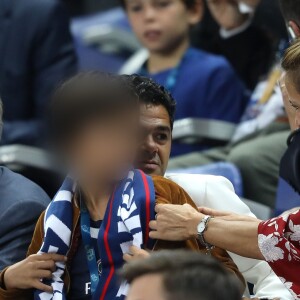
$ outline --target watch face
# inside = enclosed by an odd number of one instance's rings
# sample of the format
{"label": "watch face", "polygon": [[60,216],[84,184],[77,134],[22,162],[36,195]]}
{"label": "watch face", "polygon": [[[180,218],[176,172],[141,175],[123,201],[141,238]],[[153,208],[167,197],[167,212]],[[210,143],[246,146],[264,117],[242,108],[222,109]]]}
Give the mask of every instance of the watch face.
{"label": "watch face", "polygon": [[206,223],[202,222],[198,225],[198,226],[197,230],[198,228],[198,233],[203,233],[205,229],[205,224]]}

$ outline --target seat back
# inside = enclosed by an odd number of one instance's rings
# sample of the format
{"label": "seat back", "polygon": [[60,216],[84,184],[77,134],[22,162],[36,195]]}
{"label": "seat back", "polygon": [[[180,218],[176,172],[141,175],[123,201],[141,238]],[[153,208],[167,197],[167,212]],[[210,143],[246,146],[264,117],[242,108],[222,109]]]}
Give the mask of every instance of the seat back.
{"label": "seat back", "polygon": [[275,216],[277,216],[281,214],[285,211],[300,206],[300,197],[299,193],[295,192],[295,191],[286,181],[281,178],[280,178],[278,186],[274,212]]}
{"label": "seat back", "polygon": [[254,201],[242,198],[241,200],[249,207],[251,211],[258,219],[262,220],[266,220],[272,217],[273,211],[270,207]]}
{"label": "seat back", "polygon": [[119,7],[114,9],[87,16],[74,18],[72,21],[71,27],[77,54],[79,59],[79,66],[81,70],[94,69],[111,72],[118,72],[130,56],[140,48],[140,45],[132,32],[128,22],[127,17],[123,9]]}
{"label": "seat back", "polygon": [[61,169],[61,165],[56,163],[47,151],[37,148],[21,145],[12,145],[8,146],[4,146],[0,147],[0,164],[7,167],[13,171],[22,175],[26,177],[31,180],[37,184],[52,198],[59,188],[63,178],[63,173]]}
{"label": "seat back", "polygon": [[206,119],[196,118],[185,118],[174,122],[173,135],[173,140],[178,141],[185,143],[200,143],[207,140],[224,143],[229,141],[232,137],[235,131],[236,125],[232,123],[223,121]]}

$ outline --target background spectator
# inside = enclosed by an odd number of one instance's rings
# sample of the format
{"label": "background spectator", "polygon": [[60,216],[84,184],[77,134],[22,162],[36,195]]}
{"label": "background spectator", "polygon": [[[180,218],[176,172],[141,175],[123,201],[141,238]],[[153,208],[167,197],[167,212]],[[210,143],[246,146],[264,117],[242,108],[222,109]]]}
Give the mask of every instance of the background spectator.
{"label": "background spectator", "polygon": [[205,12],[203,19],[193,31],[192,38],[192,44],[197,47],[205,50],[209,52],[225,56],[245,83],[249,89],[253,90],[259,80],[263,79],[268,72],[274,60],[279,47],[282,47],[282,43],[288,39],[285,24],[282,18],[278,2],[273,0],[267,0],[257,1],[257,6],[249,13],[242,13],[239,7],[239,0],[207,0]]}
{"label": "background spectator", "polygon": [[[256,89],[253,94],[240,124],[237,128],[235,133],[231,141],[227,146],[200,153],[194,153],[172,160],[169,165],[171,169],[181,168],[221,161],[228,161],[234,163],[240,169],[243,179],[245,197],[254,200],[274,208],[275,197],[277,189],[279,173],[279,162],[286,148],[286,140],[290,132],[286,115],[283,106],[282,96],[279,87],[277,83],[280,78],[280,72],[279,67],[275,66],[267,80],[258,84]],[[280,0],[279,2],[283,7],[285,22],[290,23],[294,31],[295,36],[300,36],[300,31],[297,24],[300,24],[300,18],[299,3],[294,0]],[[287,111],[291,110],[288,106]]]}
{"label": "background spectator", "polygon": [[[245,88],[229,64],[224,58],[191,48],[189,36],[190,27],[200,21],[203,11],[203,5],[197,0],[190,1],[184,0],[169,0],[164,4],[151,0],[144,1],[140,0],[134,2],[126,0],[123,3],[134,32],[144,47],[149,50],[149,59],[138,73],[152,78],[170,91],[177,102],[177,109],[174,120],[180,120],[186,118],[200,118],[227,121],[233,123],[238,123],[248,101],[245,92]],[[207,148],[209,144],[185,144],[174,141],[172,149],[173,156]]]}
{"label": "background spectator", "polygon": [[76,58],[69,29],[69,21],[67,12],[60,0],[1,0],[0,7],[0,93],[4,107],[4,124],[2,140],[2,144],[8,144],[17,143],[33,145],[41,145],[45,136],[45,112],[48,104],[48,100],[56,85],[65,78],[73,74],[76,70]]}
{"label": "background spectator", "polygon": [[[0,166],[0,218],[1,222],[0,231],[0,270],[2,270],[6,267],[21,260],[25,257],[28,248],[32,237],[36,222],[39,216],[49,203],[50,199],[42,189],[32,182],[22,176],[17,174],[2,166]],[[0,136],[3,125],[2,118],[2,103],[0,99]]]}
{"label": "background spectator", "polygon": [[124,266],[121,272],[122,278],[131,283],[127,300],[150,300],[154,299],[159,300],[166,300],[170,299],[177,300],[216,300],[240,300],[242,295],[240,287],[236,279],[217,262],[209,256],[200,255],[196,253],[180,250],[182,251],[161,251],[152,255],[146,259],[134,261]]}

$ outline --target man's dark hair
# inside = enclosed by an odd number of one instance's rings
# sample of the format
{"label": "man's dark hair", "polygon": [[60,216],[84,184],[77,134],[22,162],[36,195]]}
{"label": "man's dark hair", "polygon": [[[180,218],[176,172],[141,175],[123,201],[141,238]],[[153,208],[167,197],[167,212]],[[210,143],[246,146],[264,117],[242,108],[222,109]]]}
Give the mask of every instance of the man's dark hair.
{"label": "man's dark hair", "polygon": [[131,283],[138,278],[145,275],[156,274],[162,276],[162,284],[167,300],[216,300],[240,300],[242,296],[242,292],[236,278],[230,273],[217,261],[213,258],[199,253],[182,250],[172,251],[160,251],[152,254],[149,258],[141,260],[137,260],[125,265],[120,273],[122,279],[126,280]]}
{"label": "man's dark hair", "polygon": [[162,86],[158,84],[151,79],[147,77],[140,76],[135,74],[136,75],[124,75],[132,86],[132,87],[139,98],[139,101],[147,105],[152,105],[156,106],[161,105],[166,109],[169,115],[170,121],[171,129],[173,129],[174,118],[176,106],[176,102],[170,93]]}
{"label": "man's dark hair", "polygon": [[93,71],[94,72],[83,72],[73,77],[62,84],[55,92],[52,98],[50,109],[50,121],[52,137],[55,143],[64,144],[80,131],[84,126],[92,121],[103,121],[111,119],[116,119],[121,115],[127,112],[133,111],[135,108],[138,113],[139,104],[137,96],[132,88],[125,79],[121,76],[105,73]]}
{"label": "man's dark hair", "polygon": [[[188,9],[190,9],[194,8],[197,2],[197,0],[182,0],[184,4],[185,4]],[[121,5],[125,8],[126,6],[125,0],[120,0]]]}
{"label": "man's dark hair", "polygon": [[286,21],[286,22],[291,21],[297,22],[296,23],[299,27],[300,25],[300,4],[298,0],[279,0],[280,8],[281,6],[282,13]]}

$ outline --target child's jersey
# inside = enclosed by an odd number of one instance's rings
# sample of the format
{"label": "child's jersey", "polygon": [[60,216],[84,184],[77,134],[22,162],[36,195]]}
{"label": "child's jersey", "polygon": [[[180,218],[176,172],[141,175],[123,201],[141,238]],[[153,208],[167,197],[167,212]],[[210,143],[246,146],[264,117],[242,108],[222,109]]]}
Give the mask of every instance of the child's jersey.
{"label": "child's jersey", "polygon": [[[72,279],[70,286],[70,289],[68,297],[73,300],[88,300],[92,299],[91,286],[91,282],[89,270],[85,252],[84,245],[82,242],[82,239],[80,239],[77,251],[73,259],[73,263],[70,270],[70,275]],[[93,221],[91,218],[90,222],[91,226],[91,237],[96,256],[97,263],[98,267],[99,276],[101,276],[102,269],[101,268],[101,262],[98,247],[97,248],[98,241],[98,237],[101,224],[101,221]]]}
{"label": "child's jersey", "polygon": [[[238,123],[243,113],[248,101],[249,97],[243,84],[225,58],[207,53],[193,48],[189,48],[183,58],[180,64],[175,68],[167,70],[154,74],[148,74],[142,69],[140,73],[149,76],[160,84],[165,86],[171,92],[177,103],[175,120],[187,118],[197,118],[226,121],[233,123]],[[202,150],[208,147],[208,145],[196,144],[191,145],[174,142],[172,149],[172,156],[188,153],[189,152]]]}

